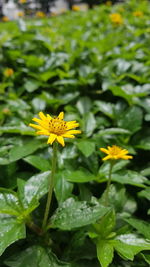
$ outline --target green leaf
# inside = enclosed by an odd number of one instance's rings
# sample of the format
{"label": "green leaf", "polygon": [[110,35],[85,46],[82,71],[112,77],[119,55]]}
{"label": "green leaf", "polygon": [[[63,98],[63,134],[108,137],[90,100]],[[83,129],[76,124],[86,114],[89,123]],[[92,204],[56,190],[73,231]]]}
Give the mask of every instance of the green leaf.
{"label": "green leaf", "polygon": [[5,264],[10,267],[51,267],[71,267],[70,264],[65,263],[58,260],[56,256],[49,250],[39,246],[35,246],[27,248],[25,251],[24,251],[16,255],[5,261]]}
{"label": "green leaf", "polygon": [[71,196],[71,193],[73,189],[73,184],[68,182],[65,177],[65,172],[60,172],[56,175],[55,190],[55,194],[58,201],[60,203],[64,202],[65,200]]}
{"label": "green leaf", "polygon": [[102,240],[98,239],[100,240],[96,241],[97,255],[99,261],[102,267],[108,267],[111,262],[112,262],[114,254],[114,249],[112,244],[107,240]]}
{"label": "green leaf", "polygon": [[25,225],[22,223],[16,222],[18,221],[14,218],[7,215],[0,215],[0,251],[0,255],[2,255],[2,254],[7,247],[11,244],[18,240],[26,237],[25,229]]}
{"label": "green leaf", "polygon": [[145,254],[141,253],[139,254],[142,255],[142,256],[146,262],[150,265],[150,255]]}
{"label": "green leaf", "polygon": [[127,259],[132,260],[133,260],[135,255],[141,251],[144,250],[150,250],[150,243],[141,238],[134,234],[123,234],[119,236],[117,236],[115,240],[112,240],[112,243],[114,247],[117,251],[121,255]]}
{"label": "green leaf", "polygon": [[34,152],[39,148],[41,147],[41,141],[35,140],[32,141],[26,144],[24,144],[21,146],[16,146],[11,149],[9,153],[9,158],[11,162],[14,161],[16,161]]}
{"label": "green leaf", "polygon": [[94,102],[95,104],[99,109],[99,111],[103,113],[107,116],[111,118],[114,118],[114,105],[111,103],[98,100]]}
{"label": "green leaf", "polygon": [[150,224],[148,222],[141,220],[133,218],[128,218],[130,219],[126,219],[124,220],[128,223],[136,229],[137,229],[138,232],[144,235],[144,237],[150,240]]}
{"label": "green leaf", "polygon": [[77,144],[78,149],[82,152],[85,157],[89,157],[95,150],[95,146],[94,142],[86,140],[82,140],[84,141],[79,141]]}
{"label": "green leaf", "polygon": [[107,129],[101,130],[95,135],[98,136],[110,135],[121,134],[125,134],[129,135],[132,133],[130,131],[122,128],[109,128]]}
{"label": "green leaf", "polygon": [[0,213],[12,215],[16,216],[20,215],[21,209],[20,204],[18,198],[16,194],[12,192],[12,193],[8,191],[4,191],[4,190],[0,192]]}
{"label": "green leaf", "polygon": [[135,147],[141,149],[146,150],[150,150],[150,137],[144,137],[146,138],[142,138],[139,142],[139,143],[135,145]]}
{"label": "green leaf", "polygon": [[144,183],[147,182],[147,178],[138,173],[139,172],[129,170],[126,170],[122,171],[117,172],[119,173],[112,174],[112,181],[113,181],[123,184],[128,184],[139,187],[145,187]]}
{"label": "green leaf", "polygon": [[44,172],[31,177],[26,183],[22,182],[22,180],[18,179],[18,192],[20,200],[25,209],[26,209],[33,206],[33,210],[37,205],[38,207],[38,202],[40,198],[48,192],[48,178],[50,174],[49,170],[48,172]]}
{"label": "green leaf", "polygon": [[116,218],[114,210],[111,210],[103,216],[97,223],[93,225],[97,233],[100,235],[101,239],[106,239],[109,234],[111,233],[115,226],[116,222]]}
{"label": "green leaf", "polygon": [[70,170],[66,176],[66,179],[70,182],[83,183],[92,181],[96,179],[96,177],[91,173],[87,171],[83,168],[81,170],[73,171],[71,172]]}
{"label": "green leaf", "polygon": [[89,112],[90,113],[85,113],[84,116],[84,125],[83,130],[89,138],[90,135],[91,136],[96,127],[96,121],[94,116],[93,113]]}
{"label": "green leaf", "polygon": [[147,189],[141,191],[141,192],[138,193],[138,196],[143,197],[150,201],[150,187],[145,188]]}
{"label": "green leaf", "polygon": [[89,97],[80,97],[80,98],[77,103],[77,107],[81,115],[82,114],[83,115],[90,111],[92,105],[91,101]]}
{"label": "green leaf", "polygon": [[36,168],[42,171],[46,171],[50,170],[50,162],[46,159],[43,157],[34,155],[30,155],[32,156],[29,156],[23,159],[26,163],[27,162]]}
{"label": "green leaf", "polygon": [[93,200],[91,202],[81,201],[76,201],[72,198],[71,198],[67,200],[56,210],[55,214],[52,217],[49,226],[54,228],[58,228],[64,230],[69,230],[87,225],[94,223],[110,210],[107,208],[99,204],[97,201]]}
{"label": "green leaf", "polygon": [[31,93],[38,89],[40,87],[40,83],[35,80],[27,80],[24,85],[24,89],[25,88],[27,92]]}
{"label": "green leaf", "polygon": [[121,128],[123,128],[128,130],[133,133],[132,134],[136,132],[141,128],[143,116],[142,109],[138,107],[135,106],[131,107],[125,111],[117,121],[118,121],[118,126]]}

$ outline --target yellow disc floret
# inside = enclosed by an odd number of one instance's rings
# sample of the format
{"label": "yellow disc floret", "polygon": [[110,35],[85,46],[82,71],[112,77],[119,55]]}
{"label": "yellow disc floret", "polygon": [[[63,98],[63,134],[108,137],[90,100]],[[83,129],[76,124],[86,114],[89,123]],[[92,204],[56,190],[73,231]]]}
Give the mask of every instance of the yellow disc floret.
{"label": "yellow disc floret", "polygon": [[102,159],[105,161],[110,159],[111,160],[125,159],[123,160],[126,160],[134,158],[130,155],[126,155],[129,153],[127,149],[123,149],[115,145],[111,146],[113,147],[108,146],[107,149],[104,148],[100,148],[100,152],[101,151],[107,154],[107,156]]}
{"label": "yellow disc floret", "polygon": [[118,13],[112,13],[114,14],[110,14],[110,19],[112,23],[116,25],[120,25],[123,24],[123,20],[122,16]]}
{"label": "yellow disc floret", "polygon": [[64,141],[64,137],[67,138],[73,138],[75,137],[74,134],[79,134],[82,132],[79,130],[75,130],[73,129],[79,126],[79,125],[80,124],[75,121],[72,121],[68,122],[63,120],[64,116],[64,113],[62,112],[56,117],[52,117],[48,114],[45,116],[42,111],[39,114],[40,119],[36,118],[31,119],[39,124],[31,124],[31,123],[28,125],[38,130],[37,133],[39,135],[44,135],[49,136],[47,143],[49,144],[53,144],[54,141],[56,141],[60,143],[63,147],[65,145]]}

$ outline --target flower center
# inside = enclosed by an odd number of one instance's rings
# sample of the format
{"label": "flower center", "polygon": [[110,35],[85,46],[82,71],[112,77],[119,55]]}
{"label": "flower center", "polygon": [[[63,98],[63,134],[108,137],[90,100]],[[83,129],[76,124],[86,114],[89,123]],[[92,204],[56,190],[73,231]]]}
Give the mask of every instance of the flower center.
{"label": "flower center", "polygon": [[113,146],[110,153],[111,153],[112,156],[114,156],[118,155],[121,151],[119,147]]}
{"label": "flower center", "polygon": [[49,121],[49,132],[52,133],[59,135],[60,135],[64,134],[67,130],[67,125],[66,125],[67,123],[59,118],[57,117],[55,118],[54,118]]}

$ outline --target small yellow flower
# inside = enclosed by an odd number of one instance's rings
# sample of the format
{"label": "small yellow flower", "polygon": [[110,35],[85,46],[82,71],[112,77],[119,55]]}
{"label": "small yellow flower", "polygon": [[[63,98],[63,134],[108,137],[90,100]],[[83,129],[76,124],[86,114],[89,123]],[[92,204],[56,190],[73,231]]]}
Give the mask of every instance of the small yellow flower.
{"label": "small yellow flower", "polygon": [[124,149],[121,148],[115,145],[111,146],[113,147],[108,146],[107,149],[103,148],[100,148],[100,152],[101,151],[107,154],[107,156],[103,158],[104,161],[107,160],[111,159],[112,160],[125,159],[126,160],[134,158],[130,155],[126,155],[128,154],[128,150]]}
{"label": "small yellow flower", "polygon": [[77,5],[73,5],[72,8],[73,11],[80,11],[80,7]]}
{"label": "small yellow flower", "polygon": [[45,17],[45,13],[41,11],[37,11],[36,14],[36,16],[40,18],[44,18]]}
{"label": "small yellow flower", "polygon": [[110,14],[110,18],[113,24],[118,25],[119,25],[123,24],[123,20],[122,16],[118,13],[112,13],[114,14]]}
{"label": "small yellow flower", "polygon": [[19,0],[20,5],[21,4],[24,4],[28,1],[26,0]]}
{"label": "small yellow flower", "polygon": [[7,68],[6,70],[5,68],[4,75],[6,77],[10,77],[14,74],[14,70],[11,68]]}
{"label": "small yellow flower", "polygon": [[9,21],[9,18],[7,16],[3,16],[2,19],[3,22],[5,22]]}
{"label": "small yellow flower", "polygon": [[135,11],[134,13],[133,11],[133,16],[138,17],[143,17],[143,12],[141,11]]}
{"label": "small yellow flower", "polygon": [[112,6],[112,1],[106,1],[106,6]]}
{"label": "small yellow flower", "polygon": [[64,113],[62,112],[56,117],[52,118],[48,113],[46,116],[42,113],[44,112],[39,112],[39,115],[40,119],[36,118],[31,119],[39,124],[40,125],[33,124],[31,123],[28,125],[38,130],[37,133],[39,135],[44,135],[49,136],[47,143],[48,144],[53,144],[54,141],[56,141],[60,143],[63,147],[65,145],[64,140],[64,138],[73,138],[75,137],[74,134],[79,134],[82,132],[79,130],[72,130],[80,125],[75,121],[70,121],[68,122],[63,120],[64,116]]}
{"label": "small yellow flower", "polygon": [[22,11],[20,11],[17,13],[18,17],[23,17],[24,16],[24,12]]}

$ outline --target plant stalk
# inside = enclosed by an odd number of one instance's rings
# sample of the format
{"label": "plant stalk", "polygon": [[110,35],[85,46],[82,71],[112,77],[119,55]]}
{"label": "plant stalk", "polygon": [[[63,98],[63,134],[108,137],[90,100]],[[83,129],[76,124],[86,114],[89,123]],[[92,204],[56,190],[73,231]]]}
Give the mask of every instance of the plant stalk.
{"label": "plant stalk", "polygon": [[108,206],[109,191],[110,186],[111,182],[111,181],[112,170],[114,163],[113,161],[110,161],[109,173],[106,189],[105,196],[104,205],[107,206]]}
{"label": "plant stalk", "polygon": [[44,217],[42,225],[42,229],[45,230],[47,223],[49,213],[52,197],[52,195],[54,187],[54,178],[56,169],[57,157],[57,142],[54,142],[53,147],[52,164],[51,175],[49,177],[49,184],[48,189],[49,187],[48,193],[46,206],[45,210]]}

